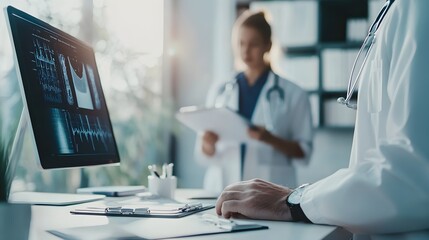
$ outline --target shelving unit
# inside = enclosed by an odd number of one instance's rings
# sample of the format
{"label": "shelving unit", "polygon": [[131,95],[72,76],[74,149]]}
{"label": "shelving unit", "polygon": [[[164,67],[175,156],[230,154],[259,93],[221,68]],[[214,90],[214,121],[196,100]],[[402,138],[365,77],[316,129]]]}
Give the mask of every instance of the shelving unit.
{"label": "shelving unit", "polygon": [[[315,124],[318,128],[353,130],[355,111],[350,110],[338,104],[338,108],[331,102],[346,95],[346,87],[349,76],[349,69],[346,69],[347,74],[343,73],[336,79],[324,79],[328,73],[326,59],[323,58],[330,52],[339,55],[343,52],[346,63],[339,61],[339,66],[335,66],[335,70],[340,69],[343,63],[343,69],[351,67],[352,62],[362,43],[362,40],[353,40],[347,39],[349,29],[347,29],[348,21],[352,21],[358,19],[366,19],[369,24],[378,10],[374,6],[375,0],[311,0],[299,1],[293,0],[263,1],[246,0],[237,2],[237,15],[246,9],[262,9],[270,13],[273,19],[273,23],[284,20],[282,15],[288,13],[297,14],[287,8],[285,12],[281,4],[296,4],[311,3],[310,5],[317,4],[317,18],[309,17],[316,21],[317,29],[317,39],[314,43],[288,46],[283,44],[282,49],[285,54],[288,63],[301,59],[310,58],[318,60],[317,69],[317,87],[311,89],[303,87],[309,92],[314,117],[316,118]],[[280,29],[273,25],[273,34],[283,36],[279,31],[292,28],[289,25]],[[367,27],[366,25],[359,29],[358,35],[363,37],[366,35]],[[337,88],[332,86],[337,79],[341,79],[341,83]],[[303,12],[299,17],[307,18]],[[379,1],[375,4],[381,5],[384,3]],[[276,14],[281,16],[276,20]],[[332,117],[331,113],[338,115]],[[301,20],[297,20],[299,25]],[[336,109],[327,109],[331,107]],[[310,38],[314,39],[314,35]],[[316,84],[308,84],[312,86]]]}

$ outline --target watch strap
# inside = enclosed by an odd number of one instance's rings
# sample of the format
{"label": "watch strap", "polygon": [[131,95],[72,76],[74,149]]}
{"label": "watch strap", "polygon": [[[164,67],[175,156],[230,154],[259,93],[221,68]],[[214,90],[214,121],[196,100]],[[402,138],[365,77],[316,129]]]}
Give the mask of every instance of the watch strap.
{"label": "watch strap", "polygon": [[[292,193],[287,197],[286,201],[286,205],[287,204],[290,210],[292,219],[294,221],[298,221],[303,222],[312,223],[305,214],[302,209],[300,203],[296,204],[289,202],[289,197],[290,197]],[[310,184],[304,184],[293,191],[303,191],[301,190]]]}
{"label": "watch strap", "polygon": [[291,213],[292,219],[295,221],[303,222],[312,223],[305,214],[302,209],[300,205],[301,204],[296,204],[291,207],[292,206],[289,206]]}

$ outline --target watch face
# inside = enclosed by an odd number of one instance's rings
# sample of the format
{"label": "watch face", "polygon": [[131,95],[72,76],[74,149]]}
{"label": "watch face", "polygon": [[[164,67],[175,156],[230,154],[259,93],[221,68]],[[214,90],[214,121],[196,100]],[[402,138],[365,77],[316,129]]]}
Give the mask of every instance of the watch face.
{"label": "watch face", "polygon": [[300,204],[300,200],[301,200],[302,193],[301,189],[296,189],[296,190],[292,192],[288,198],[288,202],[292,204]]}
{"label": "watch face", "polygon": [[297,188],[292,192],[288,198],[288,202],[292,204],[300,204],[302,195],[305,188],[306,187],[310,185],[310,184],[306,183],[308,184],[304,184]]}

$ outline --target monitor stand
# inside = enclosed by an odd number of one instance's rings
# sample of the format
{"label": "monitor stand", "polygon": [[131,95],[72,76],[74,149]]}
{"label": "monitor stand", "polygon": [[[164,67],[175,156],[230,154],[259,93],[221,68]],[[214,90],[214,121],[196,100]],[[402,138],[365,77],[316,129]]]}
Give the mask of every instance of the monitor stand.
{"label": "monitor stand", "polygon": [[[12,203],[41,204],[39,205],[57,205],[59,206],[75,204],[99,200],[104,198],[104,195],[92,194],[78,194],[56,193],[30,192],[16,192],[10,194],[8,201]],[[29,117],[28,112],[26,107],[24,105],[20,118],[18,126],[13,143],[11,148],[10,157],[6,169],[6,179],[8,179],[6,189],[10,190],[13,178],[14,178],[16,169],[20,160],[22,153],[23,149],[25,132],[27,131],[29,122]]]}

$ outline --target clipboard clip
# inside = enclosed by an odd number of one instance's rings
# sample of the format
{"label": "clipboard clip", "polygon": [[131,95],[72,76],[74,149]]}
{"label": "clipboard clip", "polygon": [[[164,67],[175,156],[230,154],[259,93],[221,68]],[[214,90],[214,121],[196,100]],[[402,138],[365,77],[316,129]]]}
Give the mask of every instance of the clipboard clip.
{"label": "clipboard clip", "polygon": [[186,204],[182,207],[178,208],[175,210],[171,210],[152,209],[144,207],[142,208],[117,207],[109,207],[105,208],[105,213],[108,214],[126,215],[141,214],[151,214],[151,212],[160,212],[169,213],[186,212],[190,212],[204,208],[202,203],[196,203],[194,204]]}
{"label": "clipboard clip", "polygon": [[236,226],[238,225],[232,220],[227,219],[223,219],[211,214],[203,214],[202,217],[202,219],[206,222],[213,224],[218,227],[222,229],[225,229],[230,231],[234,229],[235,225]]}
{"label": "clipboard clip", "polygon": [[202,203],[195,203],[193,204],[185,204],[185,206],[184,207],[179,209],[180,210],[183,212],[188,212],[193,211],[204,208]]}
{"label": "clipboard clip", "polygon": [[173,208],[165,207],[160,206],[160,209],[155,206],[132,206],[134,205],[103,207],[88,207],[84,209],[76,209],[70,213],[81,214],[109,215],[111,216],[114,215],[121,216],[132,215],[144,217],[180,217],[183,215],[185,216],[203,210],[215,207],[210,205],[204,207],[202,203],[193,203],[189,204],[185,204],[178,207],[177,206]]}
{"label": "clipboard clip", "polygon": [[149,208],[134,208],[116,207],[108,207],[106,208],[105,209],[105,213],[108,214],[128,215],[139,214],[149,214],[150,212]]}

